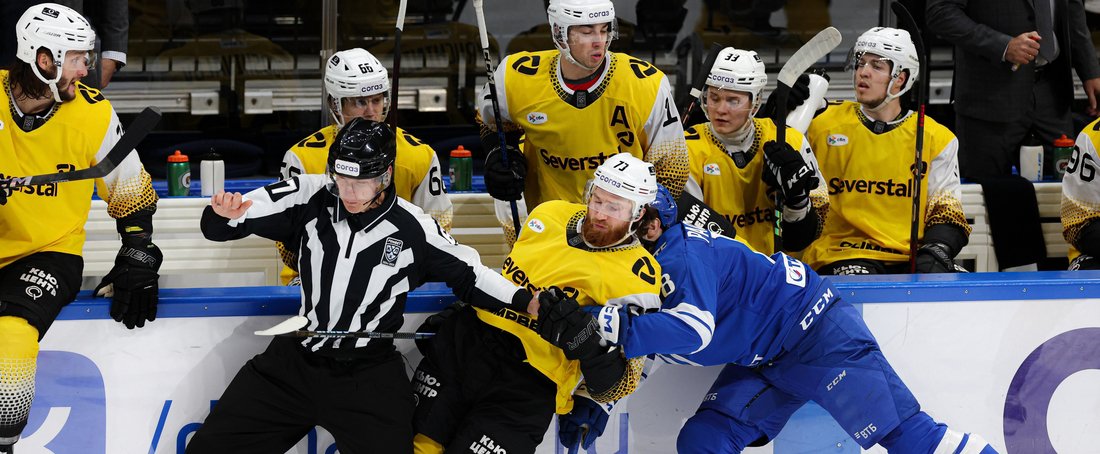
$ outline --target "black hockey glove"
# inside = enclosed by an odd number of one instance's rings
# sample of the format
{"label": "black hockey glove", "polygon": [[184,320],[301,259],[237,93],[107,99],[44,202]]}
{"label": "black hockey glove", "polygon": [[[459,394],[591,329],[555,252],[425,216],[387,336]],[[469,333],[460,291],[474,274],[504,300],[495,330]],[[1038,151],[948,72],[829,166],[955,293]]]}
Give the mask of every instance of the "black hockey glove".
{"label": "black hockey glove", "polygon": [[158,271],[163,259],[162,253],[147,235],[123,235],[121,249],[116,257],[114,266],[95,289],[94,296],[112,296],[110,314],[115,321],[121,322],[129,329],[144,327],[145,322],[155,320],[158,300]]}
{"label": "black hockey glove", "polygon": [[940,273],[955,272],[955,266],[948,247],[941,243],[932,242],[922,245],[917,251],[915,267],[917,273]]}
{"label": "black hockey glove", "polygon": [[792,208],[804,208],[809,199],[809,192],[818,186],[817,176],[812,168],[802,157],[799,152],[786,143],[780,145],[772,140],[764,144],[764,151],[765,165],[763,171],[763,180],[768,186],[777,188],[782,196],[785,205]]}
{"label": "black hockey glove", "polygon": [[506,201],[518,200],[523,196],[527,166],[526,159],[518,149],[510,146],[505,147],[508,160],[507,167],[503,162],[499,146],[490,151],[486,158],[485,164],[484,179],[487,191],[494,199]]}
{"label": "black hockey glove", "polygon": [[[801,74],[789,91],[786,106],[785,112],[788,113],[801,105],[809,98],[810,94],[809,84],[810,80],[808,74]],[[772,91],[762,108],[756,113],[756,118],[769,118],[778,123],[777,112],[777,102],[776,95],[777,91]]]}
{"label": "black hockey glove", "polygon": [[539,293],[539,307],[538,332],[543,339],[562,349],[565,356],[571,360],[582,360],[597,356],[607,350],[602,341],[597,320],[590,314],[582,310],[575,299],[567,296],[560,288],[551,287]]}
{"label": "black hockey glove", "polygon": [[[438,333],[444,322],[456,313],[468,305],[464,302],[458,301],[445,308],[441,311],[426,318],[424,322],[417,328],[416,332],[421,333]],[[428,356],[428,350],[434,337],[423,339],[416,339],[415,344],[422,355]]]}

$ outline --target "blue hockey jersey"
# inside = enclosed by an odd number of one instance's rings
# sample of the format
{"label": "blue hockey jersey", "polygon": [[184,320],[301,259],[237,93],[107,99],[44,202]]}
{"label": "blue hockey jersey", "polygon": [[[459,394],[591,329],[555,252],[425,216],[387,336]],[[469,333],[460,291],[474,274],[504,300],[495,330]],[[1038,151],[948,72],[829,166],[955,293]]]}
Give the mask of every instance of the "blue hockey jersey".
{"label": "blue hockey jersey", "polygon": [[832,285],[798,260],[780,253],[768,256],[754,251],[742,243],[681,222],[671,227],[658,239],[654,255],[663,268],[662,307],[658,312],[640,315],[633,319],[624,346],[627,358],[657,353],[666,362],[705,366],[731,363],[751,367],[770,360],[797,342],[820,315],[840,297]]}

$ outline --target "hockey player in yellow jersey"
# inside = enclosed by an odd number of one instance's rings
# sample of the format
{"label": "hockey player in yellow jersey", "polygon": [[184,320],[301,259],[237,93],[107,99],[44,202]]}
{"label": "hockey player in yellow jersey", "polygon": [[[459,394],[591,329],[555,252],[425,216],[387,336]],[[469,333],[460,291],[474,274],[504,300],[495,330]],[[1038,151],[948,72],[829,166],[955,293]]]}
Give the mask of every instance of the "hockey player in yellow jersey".
{"label": "hockey player in yellow jersey", "polygon": [[[913,188],[912,173],[917,126],[917,114],[902,108],[899,98],[916,83],[919,61],[909,33],[899,29],[876,27],[864,33],[857,39],[849,57],[848,69],[853,71],[856,101],[831,102],[812,122],[807,134],[826,180],[830,201],[830,211],[822,235],[804,252],[803,260],[822,274],[859,274],[908,273]],[[922,164],[924,177],[921,187],[918,229],[917,273],[955,271],[953,259],[967,243],[970,230],[962,210],[958,163],[958,143],[953,133],[929,117],[925,117]]]}
{"label": "hockey player in yellow jersey", "polygon": [[[796,130],[788,128],[784,147],[776,144],[776,126],[771,118],[754,118],[763,103],[762,94],[768,79],[764,65],[756,52],[727,47],[718,54],[706,80],[699,102],[709,122],[692,126],[685,134],[691,161],[690,178],[685,190],[728,219],[736,229],[738,238],[755,250],[769,254],[778,251],[775,244],[776,211],[775,190],[782,194],[782,250],[799,252],[817,238],[828,211],[828,196],[808,141]],[[791,182],[782,188],[776,181]]]}
{"label": "hockey player in yellow jersey", "polygon": [[96,289],[95,294],[112,297],[110,314],[131,329],[155,319],[158,293],[157,278],[162,255],[151,241],[152,219],[158,199],[136,153],[131,153],[104,178],[12,188],[10,178],[85,169],[99,163],[119,139],[123,129],[109,101],[98,91],[78,82],[88,74],[96,35],[84,17],[67,7],[47,2],[30,7],[17,21],[17,61],[0,75],[0,229],[0,452],[10,452],[24,429],[34,394],[36,361],[39,342],[65,305],[74,300],[81,286],[86,223],[93,189],[107,202],[109,214],[116,219],[122,245],[113,268]]}
{"label": "hockey player in yellow jersey", "polygon": [[[491,196],[500,201],[520,200],[520,219],[524,218],[526,209],[549,200],[582,201],[584,186],[599,165],[616,153],[627,152],[656,166],[658,180],[678,196],[685,182],[688,162],[681,124],[666,75],[651,64],[629,55],[610,52],[609,45],[618,33],[614,6],[610,0],[550,0],[547,11],[556,50],[518,53],[506,56],[497,67],[494,77],[502,121],[507,137],[510,169],[503,165],[495,118],[487,86],[478,106],[483,142],[488,152],[485,163],[485,185]],[[513,238],[509,204],[498,203],[498,213],[509,239]],[[523,135],[522,151],[516,144]]]}
{"label": "hockey player in yellow jersey", "polygon": [[[327,62],[324,79],[328,99],[326,106],[335,124],[324,127],[291,147],[284,156],[281,168],[282,179],[288,179],[300,174],[322,174],[326,172],[328,150],[338,130],[355,116],[382,123],[388,114],[390,97],[390,83],[387,69],[369,52],[359,47],[334,53]],[[441,167],[435,150],[401,128],[396,128],[398,139],[393,181],[397,196],[412,202],[437,221],[443,229],[449,232],[452,224],[452,205],[443,184]],[[283,283],[295,282],[296,249],[280,244],[280,252],[285,264],[281,276]]]}
{"label": "hockey player in yellow jersey", "polygon": [[1071,270],[1085,269],[1090,270],[1100,269],[1100,181],[1097,181],[1097,171],[1100,166],[1100,155],[1097,151],[1097,145],[1100,141],[1100,119],[1091,122],[1078,135],[1072,156],[1062,182],[1061,217],[1064,238],[1070,244],[1069,257]]}
{"label": "hockey player in yellow jersey", "polygon": [[[555,413],[568,414],[577,400],[615,399],[632,391],[642,373],[637,360],[628,367],[605,367],[623,355],[618,348],[577,356],[553,346],[538,336],[537,323],[527,314],[506,310],[490,311],[468,308],[452,309],[438,327],[438,334],[421,350],[426,353],[413,378],[419,401],[415,421],[417,453],[478,451],[518,454],[535,452]],[[618,305],[639,312],[659,307],[660,267],[633,235],[646,206],[654,200],[657,189],[654,166],[626,153],[613,155],[595,170],[595,177],[585,192],[586,205],[562,201],[546,201],[531,212],[501,272],[513,282],[538,292],[552,286],[559,289],[546,295],[564,295],[584,306]],[[571,396],[583,371],[589,392]],[[587,359],[583,366],[577,358]]]}

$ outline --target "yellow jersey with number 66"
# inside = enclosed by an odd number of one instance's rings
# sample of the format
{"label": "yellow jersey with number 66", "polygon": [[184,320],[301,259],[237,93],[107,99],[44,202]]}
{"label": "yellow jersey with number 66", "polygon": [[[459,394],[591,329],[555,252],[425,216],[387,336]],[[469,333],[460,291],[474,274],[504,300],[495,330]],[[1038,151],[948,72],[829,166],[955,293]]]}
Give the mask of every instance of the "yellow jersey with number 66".
{"label": "yellow jersey with number 66", "polygon": [[[659,295],[662,275],[660,265],[635,238],[619,246],[597,249],[587,246],[581,237],[580,226],[586,214],[587,206],[561,201],[550,201],[536,207],[529,215],[518,239],[503,265],[502,274],[512,282],[533,292],[556,285],[583,306],[606,305],[636,306],[642,310],[657,309],[661,306]],[[530,364],[557,384],[556,411],[561,414],[568,413],[572,407],[572,393],[580,378],[579,362],[566,359],[561,350],[541,338],[536,331],[537,321],[526,314],[504,309],[489,311],[478,308],[476,313],[483,322],[509,332],[519,338],[524,347]]]}
{"label": "yellow jersey with number 66", "polygon": [[[435,150],[401,128],[397,128],[397,151],[394,165],[393,184],[398,196],[413,203],[434,219],[448,233],[452,226],[453,207],[444,187],[441,167]],[[321,129],[292,146],[285,154],[281,166],[282,179],[288,179],[301,174],[322,174],[326,172],[328,152],[338,130],[335,124]],[[296,251],[288,251],[279,243],[279,250],[284,262],[284,267],[280,275],[282,283],[286,284],[298,274],[290,266],[296,267]]]}

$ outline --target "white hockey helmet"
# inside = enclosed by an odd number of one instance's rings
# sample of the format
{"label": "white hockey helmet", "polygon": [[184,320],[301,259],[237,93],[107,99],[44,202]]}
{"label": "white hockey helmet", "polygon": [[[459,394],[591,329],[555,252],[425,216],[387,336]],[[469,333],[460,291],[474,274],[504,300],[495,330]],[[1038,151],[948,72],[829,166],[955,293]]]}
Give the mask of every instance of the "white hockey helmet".
{"label": "white hockey helmet", "polygon": [[[16,55],[18,59],[30,65],[35,75],[50,87],[56,102],[62,102],[56,86],[62,76],[61,68],[68,51],[88,51],[87,62],[90,70],[95,59],[91,53],[95,46],[96,35],[89,23],[83,16],[69,7],[53,3],[42,3],[28,8],[17,22],[16,29],[17,46]],[[51,55],[57,67],[56,73],[52,79],[47,79],[41,72],[36,61],[38,50],[44,48]]]}
{"label": "white hockey helmet", "polygon": [[342,127],[344,122],[341,112],[341,103],[344,98],[353,98],[383,94],[383,119],[388,115],[390,83],[388,76],[388,72],[378,59],[369,52],[361,48],[354,48],[334,53],[328,60],[325,71],[324,80],[328,97],[330,112],[337,124]]}
{"label": "white hockey helmet", "polygon": [[629,200],[632,204],[630,216],[632,221],[638,219],[646,206],[655,200],[657,192],[656,170],[653,164],[642,160],[628,153],[619,153],[610,157],[596,169],[594,175],[585,192],[585,201],[589,200],[593,188],[598,187],[612,194]]}
{"label": "white hockey helmet", "polygon": [[[874,27],[859,36],[849,54],[846,64],[846,69],[855,71],[863,55],[869,53],[875,55],[891,63],[891,80],[887,87],[886,97],[880,106],[875,106],[876,109],[901,96],[914,86],[919,77],[919,60],[915,46],[908,31],[901,29],[885,27]],[[896,95],[890,93],[902,71],[908,70],[908,76],[905,84]]]}
{"label": "white hockey helmet", "polygon": [[597,68],[589,68],[579,62],[572,56],[569,45],[569,30],[570,26],[595,25],[609,23],[608,37],[604,47],[609,47],[611,41],[618,38],[618,30],[614,4],[609,0],[550,0],[547,10],[548,18],[554,45],[565,58],[572,63],[591,71]]}
{"label": "white hockey helmet", "polygon": [[726,47],[719,52],[711,68],[706,80],[704,89],[700,96],[700,102],[709,121],[709,114],[706,110],[707,94],[707,87],[714,87],[719,89],[743,92],[751,95],[752,107],[749,117],[753,117],[763,104],[763,90],[767,83],[768,79],[765,66],[762,60],[755,51],[736,49],[732,47]]}

